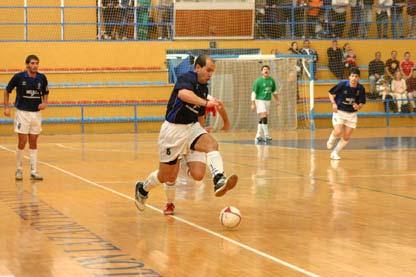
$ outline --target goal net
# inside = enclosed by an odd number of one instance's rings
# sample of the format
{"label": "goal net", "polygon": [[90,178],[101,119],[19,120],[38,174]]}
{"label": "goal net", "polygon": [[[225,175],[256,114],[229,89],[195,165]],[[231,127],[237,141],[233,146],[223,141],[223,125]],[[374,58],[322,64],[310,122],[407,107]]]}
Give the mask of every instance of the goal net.
{"label": "goal net", "polygon": [[[253,83],[257,78],[261,76],[261,69],[262,65],[269,65],[270,69],[270,75],[277,83],[280,104],[277,106],[273,99],[270,106],[269,123],[270,128],[291,130],[299,128],[306,128],[313,127],[313,123],[311,120],[311,106],[309,101],[311,90],[311,82],[309,81],[307,59],[297,58],[293,57],[287,58],[279,58],[273,57],[261,56],[256,58],[220,59],[216,59],[216,71],[212,78],[210,86],[212,96],[216,97],[224,102],[232,125],[232,130],[255,130],[258,122],[258,117],[256,111],[251,111],[251,95]],[[222,127],[222,120],[219,116],[208,118],[215,129]]]}

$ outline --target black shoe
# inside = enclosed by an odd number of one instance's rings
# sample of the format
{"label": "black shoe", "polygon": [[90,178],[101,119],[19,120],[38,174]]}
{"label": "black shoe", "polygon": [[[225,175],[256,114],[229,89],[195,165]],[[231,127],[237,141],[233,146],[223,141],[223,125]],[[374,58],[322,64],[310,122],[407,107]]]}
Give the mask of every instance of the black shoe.
{"label": "black shoe", "polygon": [[145,203],[148,197],[148,193],[145,191],[143,187],[144,183],[139,181],[139,182],[136,183],[135,192],[135,204],[138,210],[140,211],[144,211],[145,207]]}
{"label": "black shoe", "polygon": [[238,176],[236,175],[232,175],[228,177],[226,177],[222,174],[217,174],[214,178],[214,193],[216,197],[220,197],[224,195],[227,191],[233,189],[236,185],[238,180]]}

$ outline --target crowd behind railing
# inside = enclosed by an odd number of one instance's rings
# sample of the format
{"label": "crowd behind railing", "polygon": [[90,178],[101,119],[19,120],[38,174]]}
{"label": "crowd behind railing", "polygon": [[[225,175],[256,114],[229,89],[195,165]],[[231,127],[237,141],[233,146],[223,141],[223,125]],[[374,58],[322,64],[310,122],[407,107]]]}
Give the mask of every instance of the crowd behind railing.
{"label": "crowd behind railing", "polygon": [[[254,39],[285,39],[302,38],[325,39],[341,38],[376,39],[416,39],[416,0],[271,0],[257,0],[255,6],[254,33]],[[160,0],[154,4],[149,0],[102,0],[95,6],[68,7],[64,6],[49,7],[31,6],[0,6],[1,11],[24,10],[26,15],[25,17],[0,18],[0,24],[2,28],[21,26],[27,29],[28,26],[36,25],[36,31],[41,30],[42,26],[61,26],[63,33],[66,26],[76,26],[80,30],[90,28],[96,28],[96,37],[83,37],[79,40],[169,40],[174,39],[174,5],[172,0]],[[46,17],[31,23],[31,13],[37,9],[36,13],[47,8],[61,12],[61,22]],[[94,17],[89,19],[85,22],[81,19],[74,21],[73,15],[70,20],[66,18],[67,14],[82,13],[87,10],[93,11]],[[7,40],[8,33],[4,32],[0,37],[2,41]],[[63,34],[60,39],[66,40]]]}

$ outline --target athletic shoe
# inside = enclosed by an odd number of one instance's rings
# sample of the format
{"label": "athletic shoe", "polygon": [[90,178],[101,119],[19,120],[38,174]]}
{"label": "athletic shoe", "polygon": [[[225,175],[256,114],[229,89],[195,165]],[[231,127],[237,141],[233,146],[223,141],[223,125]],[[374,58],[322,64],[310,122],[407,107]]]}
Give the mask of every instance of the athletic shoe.
{"label": "athletic shoe", "polygon": [[175,205],[172,203],[167,203],[165,208],[163,212],[165,216],[166,215],[174,215],[174,213]]}
{"label": "athletic shoe", "polygon": [[17,169],[15,175],[15,180],[19,181],[23,180],[23,173],[21,169]]}
{"label": "athletic shoe", "polygon": [[226,177],[222,174],[217,174],[214,178],[214,193],[216,197],[220,197],[224,195],[227,191],[233,189],[236,185],[238,180],[238,176],[236,175],[232,175],[228,177]]}
{"label": "athletic shoe", "polygon": [[142,193],[146,191],[144,190],[143,186],[143,182],[140,182],[140,181],[136,183],[135,192],[135,204],[138,210],[140,211],[144,211],[145,207],[145,203],[148,197],[147,192],[146,194]]}
{"label": "athletic shoe", "polygon": [[32,172],[30,176],[30,179],[33,180],[42,181],[43,179],[43,178],[40,174],[36,172]]}
{"label": "athletic shoe", "polygon": [[260,136],[256,136],[258,137],[255,137],[255,142],[258,143],[263,142],[266,140],[262,137]]}
{"label": "athletic shoe", "polygon": [[265,139],[267,141],[271,141],[272,139],[272,137],[268,136],[266,136]]}
{"label": "athletic shoe", "polygon": [[341,159],[337,152],[336,151],[332,151],[330,157],[332,160],[340,160]]}

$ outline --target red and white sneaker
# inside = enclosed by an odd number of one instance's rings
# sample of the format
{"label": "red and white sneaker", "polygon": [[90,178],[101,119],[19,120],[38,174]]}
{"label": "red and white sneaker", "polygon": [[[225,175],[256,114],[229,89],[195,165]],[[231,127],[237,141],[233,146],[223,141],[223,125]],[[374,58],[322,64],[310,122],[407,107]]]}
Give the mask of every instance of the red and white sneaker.
{"label": "red and white sneaker", "polygon": [[163,212],[165,216],[166,215],[174,215],[174,213],[175,205],[172,203],[167,203],[165,208]]}

